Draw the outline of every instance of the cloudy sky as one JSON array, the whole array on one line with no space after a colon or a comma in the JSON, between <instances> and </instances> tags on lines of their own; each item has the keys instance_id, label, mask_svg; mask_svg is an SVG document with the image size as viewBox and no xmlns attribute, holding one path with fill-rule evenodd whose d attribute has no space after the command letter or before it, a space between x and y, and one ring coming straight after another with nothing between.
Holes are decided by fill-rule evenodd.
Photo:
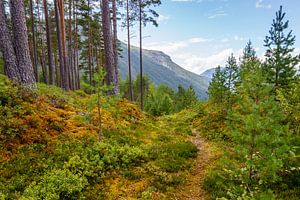
<instances>
[{"instance_id":1,"label":"cloudy sky","mask_svg":"<svg viewBox=\"0 0 300 200\"><path fill-rule=\"evenodd\" d=\"M149 49L162 51L171 56L174 61L181 66L186 69L199 74L208 69L220 65L224 65L228 56L233 53L237 56L241 55L242 50L249 39L252 41L260 57L263 58L264 52L263 40L267 34L276 12L281 5L287 14L286 19L290 20L290 28L297 37L296 47L296 51L300 53L300 0L162 0L162 5L156 8L161 17L157 18L160 26L156 28L149 24L144 30L143 37L144 48ZM119 38L126 43L126 30L119 29ZM138 32L133 32L132 44L138 46ZM138 30L136 26L132 30Z\"/></svg>"}]
</instances>

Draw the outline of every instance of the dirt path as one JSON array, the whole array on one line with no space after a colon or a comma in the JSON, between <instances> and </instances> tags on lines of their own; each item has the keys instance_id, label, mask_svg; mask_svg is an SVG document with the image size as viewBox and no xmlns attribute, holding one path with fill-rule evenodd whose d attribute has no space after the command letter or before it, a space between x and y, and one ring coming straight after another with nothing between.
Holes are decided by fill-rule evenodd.
<instances>
[{"instance_id":1,"label":"dirt path","mask_svg":"<svg viewBox=\"0 0 300 200\"><path fill-rule=\"evenodd\" d=\"M205 176L206 171L213 156L212 152L208 144L204 140L204 139L200 137L196 130L193 130L193 137L191 137L191 141L196 145L199 150L198 155L196 159L196 163L194 167L188 176L186 180L186 184L182 187L177 190L176 194L174 194L171 198L175 200L204 200L208 199L208 196L203 188L203 183Z\"/></svg>"}]
</instances>

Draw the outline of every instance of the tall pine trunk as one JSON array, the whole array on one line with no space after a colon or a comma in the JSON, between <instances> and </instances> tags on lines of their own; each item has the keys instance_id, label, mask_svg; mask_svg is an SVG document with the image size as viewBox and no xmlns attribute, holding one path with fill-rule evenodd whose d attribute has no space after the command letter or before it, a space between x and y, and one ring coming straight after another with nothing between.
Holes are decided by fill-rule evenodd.
<instances>
[{"instance_id":1,"label":"tall pine trunk","mask_svg":"<svg viewBox=\"0 0 300 200\"><path fill-rule=\"evenodd\" d=\"M3 56L6 75L11 79L19 83L20 79L17 63L17 60L14 49L11 36L6 22L7 20L5 14L4 0L0 0L0 48Z\"/></svg>"},{"instance_id":2,"label":"tall pine trunk","mask_svg":"<svg viewBox=\"0 0 300 200\"><path fill-rule=\"evenodd\" d=\"M141 107L142 111L144 108L144 102L143 85L143 59L142 54L143 56L142 51L142 0L139 0L139 31L140 35L139 33L140 45L140 85Z\"/></svg>"},{"instance_id":3,"label":"tall pine trunk","mask_svg":"<svg viewBox=\"0 0 300 200\"><path fill-rule=\"evenodd\" d=\"M118 66L118 44L117 27L117 8L116 1L118 0L112 0L112 4L113 18L113 43L114 59L114 64L116 75L116 83L119 84L119 80Z\"/></svg>"},{"instance_id":4,"label":"tall pine trunk","mask_svg":"<svg viewBox=\"0 0 300 200\"><path fill-rule=\"evenodd\" d=\"M118 93L119 91L116 79L116 74L114 64L113 42L112 37L111 30L110 15L109 0L102 0L102 14L103 34L104 43L105 57L105 61L106 65L107 75L106 82L107 80L107 85L113 85L113 89L109 92L109 94L113 95Z\"/></svg>"},{"instance_id":5,"label":"tall pine trunk","mask_svg":"<svg viewBox=\"0 0 300 200\"><path fill-rule=\"evenodd\" d=\"M64 67L65 69L64 64L63 54L62 45L62 38L60 21L59 6L58 1L60 0L54 0L55 13L56 23L57 40L58 44L58 48L59 66L59 74L60 76L56 78L60 81L57 81L61 84L59 84L63 89L64 87L64 80L65 74Z\"/></svg>"},{"instance_id":6,"label":"tall pine trunk","mask_svg":"<svg viewBox=\"0 0 300 200\"><path fill-rule=\"evenodd\" d=\"M131 63L131 43L130 39L131 41L130 34L130 26L129 9L129 0L127 0L126 10L127 14L127 31L128 47L128 62L129 78L129 90L130 100L133 101L134 101L132 85L132 80Z\"/></svg>"},{"instance_id":7,"label":"tall pine trunk","mask_svg":"<svg viewBox=\"0 0 300 200\"><path fill-rule=\"evenodd\" d=\"M75 19L74 28L75 32L74 35L75 39L74 43L74 57L73 55L74 63L75 75L76 89L80 89L80 80L79 69L78 52L78 29L77 14L77 10L76 3L75 5L76 0L73 1L74 11L74 21Z\"/></svg>"},{"instance_id":8,"label":"tall pine trunk","mask_svg":"<svg viewBox=\"0 0 300 200\"><path fill-rule=\"evenodd\" d=\"M88 63L89 79L89 84L92 85L92 45L91 47L92 40L91 23L90 16L91 18L90 13L91 15L90 11L91 9L90 4L90 0L88 0Z\"/></svg>"},{"instance_id":9,"label":"tall pine trunk","mask_svg":"<svg viewBox=\"0 0 300 200\"><path fill-rule=\"evenodd\" d=\"M69 68L67 64L66 44L66 34L65 23L64 6L64 0L59 0L59 7L60 21L61 39L62 51L64 67L63 87L65 90L69 90Z\"/></svg>"},{"instance_id":10,"label":"tall pine trunk","mask_svg":"<svg viewBox=\"0 0 300 200\"><path fill-rule=\"evenodd\" d=\"M12 22L12 26L14 35L14 39L15 51L19 70L21 83L26 86L32 87L36 80L34 74L32 64L30 59L30 55L28 43L28 37L26 24L25 13L24 7L23 0L10 0L10 6Z\"/></svg>"},{"instance_id":11,"label":"tall pine trunk","mask_svg":"<svg viewBox=\"0 0 300 200\"><path fill-rule=\"evenodd\" d=\"M38 20L38 24L40 36L40 47L41 51L40 60L42 68L43 75L44 81L47 85L49 82L48 75L48 71L46 66L46 62L44 46L44 39L43 26L41 20L40 11L40 7L39 0L36 0L37 8Z\"/></svg>"},{"instance_id":12,"label":"tall pine trunk","mask_svg":"<svg viewBox=\"0 0 300 200\"><path fill-rule=\"evenodd\" d=\"M49 84L54 84L54 65L53 58L52 47L52 43L50 23L48 11L48 7L47 0L43 0L44 10L45 19L46 27L46 32L47 44L48 62L49 80Z\"/></svg>"},{"instance_id":13,"label":"tall pine trunk","mask_svg":"<svg viewBox=\"0 0 300 200\"><path fill-rule=\"evenodd\" d=\"M72 30L72 0L69 0L69 6L68 10L69 14L68 31L69 38L68 39L68 57L69 75L69 82L70 88L71 90L75 90L74 83L74 74L72 58L73 57L72 52L72 43L73 39Z\"/></svg>"},{"instance_id":14,"label":"tall pine trunk","mask_svg":"<svg viewBox=\"0 0 300 200\"><path fill-rule=\"evenodd\" d=\"M36 36L35 25L34 8L34 4L33 0L30 0L30 8L31 24L32 40L33 62L34 72L36 80L37 81L39 80L38 73L38 58L37 47Z\"/></svg>"}]
</instances>

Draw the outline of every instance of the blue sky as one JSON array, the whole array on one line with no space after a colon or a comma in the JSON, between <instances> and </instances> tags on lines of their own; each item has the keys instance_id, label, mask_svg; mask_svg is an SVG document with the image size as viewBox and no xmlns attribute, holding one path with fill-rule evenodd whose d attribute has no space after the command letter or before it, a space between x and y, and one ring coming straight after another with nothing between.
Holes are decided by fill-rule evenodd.
<instances>
[{"instance_id":1,"label":"blue sky","mask_svg":"<svg viewBox=\"0 0 300 200\"><path fill-rule=\"evenodd\" d=\"M286 19L290 20L290 29L292 29L297 41L295 47L297 53L300 53L300 0L162 0L162 5L156 8L161 17L157 18L160 26L156 28L149 24L144 29L144 38L143 42L146 49L160 50L171 56L172 60L184 68L199 74L209 68L215 67L219 65L224 65L228 56L233 53L238 57L241 53L246 43L250 39L257 50L259 57L263 58L264 52L263 41L269 30L276 12L282 4L284 10L287 14ZM119 37L122 41L126 41L126 30L120 30ZM132 44L138 45L137 32L133 33ZM137 31L137 26L132 29Z\"/></svg>"}]
</instances>

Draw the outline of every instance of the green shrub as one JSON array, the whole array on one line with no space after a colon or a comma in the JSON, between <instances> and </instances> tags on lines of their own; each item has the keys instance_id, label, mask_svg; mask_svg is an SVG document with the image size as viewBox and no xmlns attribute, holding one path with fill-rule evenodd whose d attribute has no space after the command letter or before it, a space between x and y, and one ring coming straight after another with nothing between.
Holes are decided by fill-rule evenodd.
<instances>
[{"instance_id":1,"label":"green shrub","mask_svg":"<svg viewBox=\"0 0 300 200\"><path fill-rule=\"evenodd\" d=\"M189 142L183 142L169 143L157 145L154 145L150 150L149 154L150 158L154 159L158 162L157 163L161 170L168 172L177 172L179 171L190 167L189 160L187 159L191 158L195 158L197 155L198 148L192 143L188 141Z\"/></svg>"},{"instance_id":2,"label":"green shrub","mask_svg":"<svg viewBox=\"0 0 300 200\"><path fill-rule=\"evenodd\" d=\"M176 186L183 182L183 178L178 175L174 174L172 174L165 172L156 171L154 174L152 179L151 182L153 186L162 191L164 191L168 190L168 188Z\"/></svg>"},{"instance_id":3,"label":"green shrub","mask_svg":"<svg viewBox=\"0 0 300 200\"><path fill-rule=\"evenodd\" d=\"M30 186L26 188L24 194L20 199L43 199L47 200L74 199L84 199L82 193L83 189L88 185L86 178L74 174L68 170L52 170L41 177L41 180L37 182L33 182Z\"/></svg>"}]
</instances>

